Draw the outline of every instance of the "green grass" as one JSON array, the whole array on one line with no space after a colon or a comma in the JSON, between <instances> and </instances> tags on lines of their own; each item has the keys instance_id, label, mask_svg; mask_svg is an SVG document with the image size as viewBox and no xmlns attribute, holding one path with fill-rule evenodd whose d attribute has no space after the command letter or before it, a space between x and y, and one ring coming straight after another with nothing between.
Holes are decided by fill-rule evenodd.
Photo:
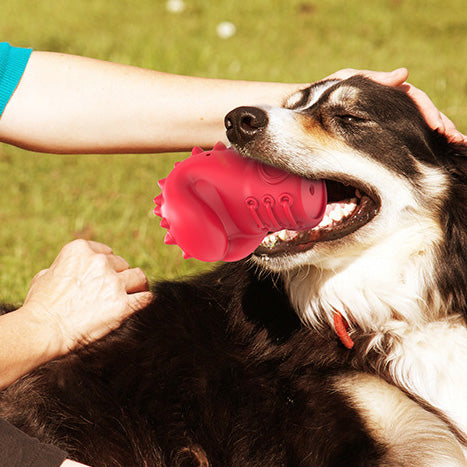
<instances>
[{"instance_id":1,"label":"green grass","mask_svg":"<svg viewBox=\"0 0 467 467\"><path fill-rule=\"evenodd\" d=\"M467 132L467 26L464 0L452 0L448 3L431 0L377 0L370 2L351 0L250 0L185 0L187 9L179 15L166 12L165 0L3 0L0 18L0 38L16 45L83 55L171 72L211 77L303 82L317 80L342 67L386 70L406 65L411 73L410 81L427 92L441 109L452 118L463 132ZM209 267L194 260L184 261L177 247L167 247L162 242L164 232L152 214L152 199L158 191L155 182L170 170L174 161L186 155L72 156L38 155L0 144L0 225L0 301L21 302L32 276L51 262L62 245L71 239L82 236L107 243L132 264L141 266L151 278L174 277ZM237 27L237 34L226 41L216 36L216 25L222 21L232 21Z\"/></svg>"}]
</instances>

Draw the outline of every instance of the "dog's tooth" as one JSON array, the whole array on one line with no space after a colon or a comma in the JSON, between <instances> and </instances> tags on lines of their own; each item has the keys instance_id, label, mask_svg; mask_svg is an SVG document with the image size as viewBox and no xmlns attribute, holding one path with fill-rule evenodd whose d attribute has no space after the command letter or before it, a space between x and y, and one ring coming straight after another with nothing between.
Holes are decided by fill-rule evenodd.
<instances>
[{"instance_id":1,"label":"dog's tooth","mask_svg":"<svg viewBox=\"0 0 467 467\"><path fill-rule=\"evenodd\" d=\"M300 231L287 231L288 239L289 241L297 239L300 235Z\"/></svg>"},{"instance_id":2,"label":"dog's tooth","mask_svg":"<svg viewBox=\"0 0 467 467\"><path fill-rule=\"evenodd\" d=\"M325 215L322 220L319 226L324 227L325 227L331 224L332 223L332 219L327 215Z\"/></svg>"},{"instance_id":3,"label":"dog's tooth","mask_svg":"<svg viewBox=\"0 0 467 467\"><path fill-rule=\"evenodd\" d=\"M357 205L356 203L351 203L353 202L346 204L343 208L344 213L346 216L348 215L354 211Z\"/></svg>"},{"instance_id":4,"label":"dog's tooth","mask_svg":"<svg viewBox=\"0 0 467 467\"><path fill-rule=\"evenodd\" d=\"M325 214L327 216L329 216L330 212L332 212L332 210L333 210L335 206L334 203L330 203L326 205Z\"/></svg>"},{"instance_id":5,"label":"dog's tooth","mask_svg":"<svg viewBox=\"0 0 467 467\"><path fill-rule=\"evenodd\" d=\"M341 221L345 214L341 207L336 207L334 210L333 209L329 215L330 218L335 221Z\"/></svg>"},{"instance_id":6,"label":"dog's tooth","mask_svg":"<svg viewBox=\"0 0 467 467\"><path fill-rule=\"evenodd\" d=\"M272 248L277 242L277 236L273 233L268 235L263 239L262 245L268 248Z\"/></svg>"},{"instance_id":7,"label":"dog's tooth","mask_svg":"<svg viewBox=\"0 0 467 467\"><path fill-rule=\"evenodd\" d=\"M278 233L279 240L280 238L283 241L287 241L289 238L287 230L283 230Z\"/></svg>"}]
</instances>

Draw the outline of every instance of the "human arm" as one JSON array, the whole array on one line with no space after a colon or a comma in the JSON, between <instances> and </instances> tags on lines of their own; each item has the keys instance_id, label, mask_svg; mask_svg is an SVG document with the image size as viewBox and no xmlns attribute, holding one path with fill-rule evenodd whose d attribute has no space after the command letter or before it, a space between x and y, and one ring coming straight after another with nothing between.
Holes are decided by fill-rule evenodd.
<instances>
[{"instance_id":1,"label":"human arm","mask_svg":"<svg viewBox=\"0 0 467 467\"><path fill-rule=\"evenodd\" d=\"M285 97L307 84L271 83L200 78L170 74L78 56L34 50L18 87L0 119L0 141L37 151L57 153L131 153L176 151L189 150L194 146L212 147L217 142L225 139L223 120L225 114L236 106L265 104L280 105ZM445 126L446 119L421 91L404 83L408 71L402 68L389 73L347 69L337 72L329 77L343 78L362 72L376 81L393 86L405 86L410 95L419 103L431 126L459 136L452 124Z\"/></svg>"},{"instance_id":2,"label":"human arm","mask_svg":"<svg viewBox=\"0 0 467 467\"><path fill-rule=\"evenodd\" d=\"M131 153L188 150L195 145L210 147L217 141L225 139L223 120L225 114L236 106L265 104L279 105L286 96L307 84L271 83L200 78L170 74L78 56L57 53L33 51L19 85L0 119L0 140L32 150L57 153ZM392 73L373 73L374 78L392 85L402 84L406 76L401 78L401 71Z\"/></svg>"},{"instance_id":3,"label":"human arm","mask_svg":"<svg viewBox=\"0 0 467 467\"><path fill-rule=\"evenodd\" d=\"M148 289L146 278L140 269L130 269L127 262L122 258L113 254L109 247L100 243L77 240L66 245L49 268L37 274L33 280L23 306L16 311L0 316L0 387L5 387L39 365L64 354L80 345L96 340L119 326L122 321L135 311L148 304L152 297Z\"/></svg>"},{"instance_id":4,"label":"human arm","mask_svg":"<svg viewBox=\"0 0 467 467\"><path fill-rule=\"evenodd\" d=\"M195 145L210 147L217 141L225 139L224 116L228 111L240 105L251 105L267 103L279 105L285 97L303 85L222 80L181 76L88 58L57 53L33 51L19 85L0 120L0 140L29 149L57 153L131 153L188 150Z\"/></svg>"}]
</instances>

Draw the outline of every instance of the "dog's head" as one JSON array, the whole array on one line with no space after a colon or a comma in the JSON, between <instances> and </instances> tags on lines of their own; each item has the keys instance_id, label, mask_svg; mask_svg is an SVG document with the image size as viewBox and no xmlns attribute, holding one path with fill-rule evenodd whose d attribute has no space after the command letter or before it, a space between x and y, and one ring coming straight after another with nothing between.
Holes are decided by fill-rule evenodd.
<instances>
[{"instance_id":1,"label":"dog's head","mask_svg":"<svg viewBox=\"0 0 467 467\"><path fill-rule=\"evenodd\" d=\"M362 327L372 327L395 317L412 321L420 319L420 308L434 316L439 312L441 296L438 271L441 251L446 240L447 211L456 209L452 199L453 191L466 192L466 159L458 154L467 152L465 146L449 145L443 137L429 128L413 101L401 90L381 85L359 76L342 81L329 80L315 84L289 97L281 108L263 107L239 107L226 116L227 136L236 150L245 156L255 158L304 177L326 180L328 195L327 214L320 225L306 232L269 235L252 257L255 262L270 270L282 272L287 278L293 299L305 319L316 322L338 310L353 322L357 321Z\"/></svg>"}]
</instances>

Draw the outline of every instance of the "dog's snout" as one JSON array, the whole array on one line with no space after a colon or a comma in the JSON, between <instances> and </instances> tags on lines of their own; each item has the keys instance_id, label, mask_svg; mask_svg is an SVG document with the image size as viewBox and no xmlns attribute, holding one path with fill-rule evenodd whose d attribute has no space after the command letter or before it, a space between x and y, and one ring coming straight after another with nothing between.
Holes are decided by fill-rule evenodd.
<instances>
[{"instance_id":1,"label":"dog's snout","mask_svg":"<svg viewBox=\"0 0 467 467\"><path fill-rule=\"evenodd\" d=\"M257 136L257 134L267 126L268 122L268 117L265 111L256 107L238 107L227 114L225 118L225 126L227 130L227 136L230 142L238 144L243 144L248 142Z\"/></svg>"}]
</instances>

